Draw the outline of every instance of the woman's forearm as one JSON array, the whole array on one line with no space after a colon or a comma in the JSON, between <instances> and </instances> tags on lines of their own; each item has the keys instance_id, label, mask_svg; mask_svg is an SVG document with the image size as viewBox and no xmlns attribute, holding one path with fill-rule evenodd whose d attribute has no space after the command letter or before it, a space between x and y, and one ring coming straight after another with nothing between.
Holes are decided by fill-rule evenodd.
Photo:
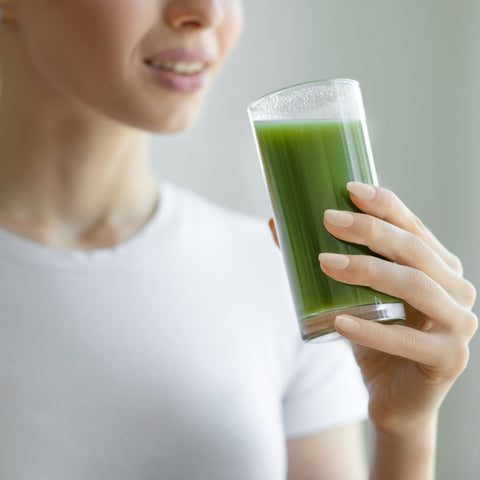
<instances>
[{"instance_id":1,"label":"woman's forearm","mask_svg":"<svg viewBox=\"0 0 480 480\"><path fill-rule=\"evenodd\" d=\"M437 418L425 426L407 433L393 433L375 429L374 446L370 479L375 480L433 480L435 475L435 461Z\"/></svg>"}]
</instances>

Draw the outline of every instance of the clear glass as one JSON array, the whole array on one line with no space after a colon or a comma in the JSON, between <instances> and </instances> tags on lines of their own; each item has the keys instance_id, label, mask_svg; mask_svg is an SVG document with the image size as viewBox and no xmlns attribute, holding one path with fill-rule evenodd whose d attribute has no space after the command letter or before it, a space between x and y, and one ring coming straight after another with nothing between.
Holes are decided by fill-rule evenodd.
<instances>
[{"instance_id":1,"label":"clear glass","mask_svg":"<svg viewBox=\"0 0 480 480\"><path fill-rule=\"evenodd\" d=\"M266 95L249 106L248 111L256 142L265 182L271 201L277 233L303 340L311 343L339 338L333 326L334 318L342 312L370 320L392 323L402 322L406 317L402 302L398 299L365 287L342 284L325 275L320 268L317 254L324 252L347 254L376 255L366 247L338 240L328 233L322 223L325 209L359 211L351 201L346 185L349 180L378 185L367 129L362 99L358 82L350 79L331 79L292 86Z\"/></svg>"}]
</instances>

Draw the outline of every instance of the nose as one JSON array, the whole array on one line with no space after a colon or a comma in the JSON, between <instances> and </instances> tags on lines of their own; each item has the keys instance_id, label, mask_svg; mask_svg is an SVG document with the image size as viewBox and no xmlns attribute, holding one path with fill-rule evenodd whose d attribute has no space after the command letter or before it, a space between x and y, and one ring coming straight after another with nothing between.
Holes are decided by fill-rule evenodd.
<instances>
[{"instance_id":1,"label":"nose","mask_svg":"<svg viewBox=\"0 0 480 480\"><path fill-rule=\"evenodd\" d=\"M222 0L170 0L165 9L165 16L167 23L176 29L195 28L203 29L216 27L224 20L224 10L222 4Z\"/></svg>"}]
</instances>

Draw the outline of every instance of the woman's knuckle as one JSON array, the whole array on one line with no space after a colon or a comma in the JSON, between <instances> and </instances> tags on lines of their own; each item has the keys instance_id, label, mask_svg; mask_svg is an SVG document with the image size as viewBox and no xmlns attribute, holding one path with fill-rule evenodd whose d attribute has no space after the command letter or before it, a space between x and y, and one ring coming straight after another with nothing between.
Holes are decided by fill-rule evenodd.
<instances>
[{"instance_id":1,"label":"woman's knuckle","mask_svg":"<svg viewBox=\"0 0 480 480\"><path fill-rule=\"evenodd\" d=\"M407 232L405 241L406 243L406 248L408 249L409 255L415 258L422 259L428 258L430 253L430 249L426 243L422 239L415 235Z\"/></svg>"},{"instance_id":2,"label":"woman's knuckle","mask_svg":"<svg viewBox=\"0 0 480 480\"><path fill-rule=\"evenodd\" d=\"M420 218L413 214L412 215L412 222L413 226L412 231L416 234L421 234L426 231L426 227L420 219Z\"/></svg>"},{"instance_id":3,"label":"woman's knuckle","mask_svg":"<svg viewBox=\"0 0 480 480\"><path fill-rule=\"evenodd\" d=\"M453 345L451 358L452 358L450 370L453 377L456 377L462 373L465 369L468 363L470 355L469 348L467 342L458 340Z\"/></svg>"},{"instance_id":4,"label":"woman's knuckle","mask_svg":"<svg viewBox=\"0 0 480 480\"><path fill-rule=\"evenodd\" d=\"M427 294L431 293L434 289L433 281L423 272L419 270L415 269L411 269L408 274L408 285L411 291L420 292L423 294Z\"/></svg>"},{"instance_id":5,"label":"woman's knuckle","mask_svg":"<svg viewBox=\"0 0 480 480\"><path fill-rule=\"evenodd\" d=\"M395 211L399 201L398 197L392 192L391 191L386 189L382 189L382 195L384 198L384 209L385 217L388 217L393 215Z\"/></svg>"},{"instance_id":6,"label":"woman's knuckle","mask_svg":"<svg viewBox=\"0 0 480 480\"><path fill-rule=\"evenodd\" d=\"M447 262L448 264L453 270L461 275L463 274L464 268L463 270L463 265L459 257L453 254L450 254L450 256Z\"/></svg>"},{"instance_id":7,"label":"woman's knuckle","mask_svg":"<svg viewBox=\"0 0 480 480\"><path fill-rule=\"evenodd\" d=\"M381 324L372 322L371 325L373 331L372 332L373 345L384 345L386 342L386 332L385 328Z\"/></svg>"},{"instance_id":8,"label":"woman's knuckle","mask_svg":"<svg viewBox=\"0 0 480 480\"><path fill-rule=\"evenodd\" d=\"M465 323L468 340L474 335L478 328L478 318L476 314L470 311L466 311L465 318L464 323Z\"/></svg>"},{"instance_id":9,"label":"woman's knuckle","mask_svg":"<svg viewBox=\"0 0 480 480\"><path fill-rule=\"evenodd\" d=\"M371 256L366 256L363 265L362 271L361 273L369 280L370 280L376 276L378 268L378 261L375 257Z\"/></svg>"},{"instance_id":10,"label":"woman's knuckle","mask_svg":"<svg viewBox=\"0 0 480 480\"><path fill-rule=\"evenodd\" d=\"M476 289L472 283L465 279L463 279L462 284L462 293L466 303L468 307L472 307L476 301L477 295Z\"/></svg>"},{"instance_id":11,"label":"woman's knuckle","mask_svg":"<svg viewBox=\"0 0 480 480\"><path fill-rule=\"evenodd\" d=\"M378 238L380 236L382 232L381 231L383 223L380 219L373 217L369 217L366 231L369 240Z\"/></svg>"},{"instance_id":12,"label":"woman's knuckle","mask_svg":"<svg viewBox=\"0 0 480 480\"><path fill-rule=\"evenodd\" d=\"M412 354L418 351L419 347L419 340L417 332L413 330L408 329L403 331L402 334L395 337L396 339L395 341L398 348L402 353L407 355Z\"/></svg>"},{"instance_id":13,"label":"woman's knuckle","mask_svg":"<svg viewBox=\"0 0 480 480\"><path fill-rule=\"evenodd\" d=\"M472 315L470 321L471 330L471 334L470 338L473 337L473 336L476 332L478 330L479 324L478 316L472 312Z\"/></svg>"}]
</instances>

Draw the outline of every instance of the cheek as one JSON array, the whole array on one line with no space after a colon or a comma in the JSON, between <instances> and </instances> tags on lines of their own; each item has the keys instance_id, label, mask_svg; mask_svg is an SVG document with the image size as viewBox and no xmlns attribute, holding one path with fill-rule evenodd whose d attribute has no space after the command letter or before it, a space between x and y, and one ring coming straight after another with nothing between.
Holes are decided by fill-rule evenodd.
<instances>
[{"instance_id":1,"label":"cheek","mask_svg":"<svg viewBox=\"0 0 480 480\"><path fill-rule=\"evenodd\" d=\"M50 12L33 8L25 19L24 28L28 48L31 53L31 59L39 73L53 86L61 90L90 89L100 84L112 75L116 75L119 81L129 70L125 65L133 59L136 52L135 48L139 42L139 32L145 32L145 22L151 22L151 9L141 8L140 4L148 5L146 1L119 0L80 0L73 2L69 0L58 0Z\"/></svg>"},{"instance_id":2,"label":"cheek","mask_svg":"<svg viewBox=\"0 0 480 480\"><path fill-rule=\"evenodd\" d=\"M219 42L221 46L223 55L226 56L232 49L235 45L240 34L243 23L243 9L240 0L226 0L224 3L225 15L225 19L219 29Z\"/></svg>"}]
</instances>

